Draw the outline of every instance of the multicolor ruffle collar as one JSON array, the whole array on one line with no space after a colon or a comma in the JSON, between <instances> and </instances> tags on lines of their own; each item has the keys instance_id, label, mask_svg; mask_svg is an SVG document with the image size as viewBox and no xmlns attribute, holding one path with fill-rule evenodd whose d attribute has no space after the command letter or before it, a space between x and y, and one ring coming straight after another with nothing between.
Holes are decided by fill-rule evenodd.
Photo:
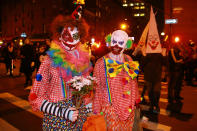
<instances>
[{"instance_id":1,"label":"multicolor ruffle collar","mask_svg":"<svg viewBox=\"0 0 197 131\"><path fill-rule=\"evenodd\" d=\"M49 51L47 53L52 60L52 65L57 68L60 68L66 70L68 76L69 75L73 75L71 76L79 75L83 72L90 66L90 62L89 58L90 54L88 50L86 49L85 48L81 43L77 46L75 50L71 52L64 50L60 43L56 41L54 41L53 43L52 41Z\"/></svg>"}]
</instances>

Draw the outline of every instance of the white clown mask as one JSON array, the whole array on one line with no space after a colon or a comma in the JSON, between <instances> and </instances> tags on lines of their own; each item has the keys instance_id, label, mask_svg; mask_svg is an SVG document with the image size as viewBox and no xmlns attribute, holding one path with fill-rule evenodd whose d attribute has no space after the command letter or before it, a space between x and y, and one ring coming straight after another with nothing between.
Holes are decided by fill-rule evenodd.
<instances>
[{"instance_id":1,"label":"white clown mask","mask_svg":"<svg viewBox=\"0 0 197 131\"><path fill-rule=\"evenodd\" d=\"M111 36L111 45L112 53L116 55L123 53L124 49L126 48L126 44L128 39L129 38L127 33L124 31L121 30L117 30L113 32Z\"/></svg>"},{"instance_id":2,"label":"white clown mask","mask_svg":"<svg viewBox=\"0 0 197 131\"><path fill-rule=\"evenodd\" d=\"M73 29L70 27L66 28L65 27L61 33L60 40L63 45L64 46L66 50L70 51L74 49L76 47L80 40L80 37L79 36L77 27L74 27Z\"/></svg>"}]
</instances>

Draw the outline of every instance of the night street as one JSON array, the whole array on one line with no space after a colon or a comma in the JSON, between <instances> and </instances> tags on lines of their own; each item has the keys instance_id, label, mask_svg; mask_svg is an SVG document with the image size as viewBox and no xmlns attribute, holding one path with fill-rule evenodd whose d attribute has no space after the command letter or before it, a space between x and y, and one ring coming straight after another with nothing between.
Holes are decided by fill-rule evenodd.
<instances>
[{"instance_id":1,"label":"night street","mask_svg":"<svg viewBox=\"0 0 197 131\"><path fill-rule=\"evenodd\" d=\"M5 75L5 65L2 63L0 63L0 70L1 74L0 79L0 108L1 106L0 113L0 131L19 131L17 130L26 131L37 131L41 130L42 118L42 113L33 112L28 102L28 96L30 87L25 88L23 87L24 81L24 76L18 77L19 61L16 61L16 68L14 73L15 77L11 78ZM170 113L166 111L167 103L167 88L166 83L162 83L162 88L160 102L160 106L161 110L158 116L158 123L156 114L151 114L146 111L148 106L143 105L142 107L143 111L142 112L145 116L149 118L149 121L143 124L144 128L149 130L166 131L193 131L197 130L196 122L197 120L197 107L196 103L197 93L197 87L184 86L181 95L184 98L182 106L180 103L175 107L180 108L180 113ZM143 76L140 74L139 80L140 92L142 91L143 80ZM147 96L144 98L148 98Z\"/></svg>"},{"instance_id":2,"label":"night street","mask_svg":"<svg viewBox=\"0 0 197 131\"><path fill-rule=\"evenodd\" d=\"M197 131L197 36L197 17L193 17L197 11L197 0L186 1L182 0L0 0L0 131L64 131L62 130L75 131Z\"/></svg>"}]
</instances>

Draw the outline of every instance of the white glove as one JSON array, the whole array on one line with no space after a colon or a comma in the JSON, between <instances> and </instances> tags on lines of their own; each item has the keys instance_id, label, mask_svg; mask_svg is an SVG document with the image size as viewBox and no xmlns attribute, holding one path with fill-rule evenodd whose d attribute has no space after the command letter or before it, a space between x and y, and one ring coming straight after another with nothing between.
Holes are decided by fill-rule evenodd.
<instances>
[{"instance_id":1,"label":"white glove","mask_svg":"<svg viewBox=\"0 0 197 131\"><path fill-rule=\"evenodd\" d=\"M79 111L77 110L75 109L77 108L71 107L68 109L70 110L68 118L70 120L73 122L77 120L78 115Z\"/></svg>"}]
</instances>

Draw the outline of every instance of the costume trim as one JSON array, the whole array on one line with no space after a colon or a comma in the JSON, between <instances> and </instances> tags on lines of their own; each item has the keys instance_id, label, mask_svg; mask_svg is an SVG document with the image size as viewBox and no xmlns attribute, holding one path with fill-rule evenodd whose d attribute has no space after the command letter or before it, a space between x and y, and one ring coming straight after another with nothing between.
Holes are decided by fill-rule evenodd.
<instances>
[{"instance_id":1,"label":"costume trim","mask_svg":"<svg viewBox=\"0 0 197 131\"><path fill-rule=\"evenodd\" d=\"M86 56L90 56L89 55L88 49L87 51L83 46L79 44L77 50L81 56L79 57L84 57L83 59L79 59L78 62L77 66L73 59L72 59L70 54L64 51L64 49L59 45L54 42L52 42L51 47L47 53L52 60L52 65L55 67L59 67L64 69L65 71L66 69L67 75L69 75L71 71L71 73L73 76L76 75L80 75L81 73L82 72L86 70L87 67L88 69L89 64L88 62L84 62ZM80 62L81 60L81 64Z\"/></svg>"},{"instance_id":2,"label":"costume trim","mask_svg":"<svg viewBox=\"0 0 197 131\"><path fill-rule=\"evenodd\" d=\"M105 59L106 65L107 74L110 76L108 77L116 77L122 70L124 68L128 75L134 80L137 76L139 73L139 63L136 61L127 61L122 63L118 61L113 60L108 58Z\"/></svg>"},{"instance_id":3,"label":"costume trim","mask_svg":"<svg viewBox=\"0 0 197 131\"><path fill-rule=\"evenodd\" d=\"M118 73L120 73L123 67L127 73L131 78L132 79L134 80L137 76L139 73L139 63L136 61L134 61L128 62L128 60L126 56L125 57L126 62L122 63L121 63L117 61L112 60L108 58L105 58L105 55L103 58L104 62L105 74L106 83L107 87L109 100L110 104L112 103L111 94L109 83L107 76L109 75L109 77L116 77ZM110 67L109 66L114 63L115 61L115 65ZM110 69L112 69L112 72L110 72Z\"/></svg>"},{"instance_id":4,"label":"costume trim","mask_svg":"<svg viewBox=\"0 0 197 131\"><path fill-rule=\"evenodd\" d=\"M109 83L107 77L107 70L106 66L105 55L103 58L104 62L105 72L105 77L107 85L106 83L107 86L108 94L110 105L112 103L111 99L112 101L111 96L111 95Z\"/></svg>"},{"instance_id":5,"label":"costume trim","mask_svg":"<svg viewBox=\"0 0 197 131\"><path fill-rule=\"evenodd\" d=\"M68 98L67 97L66 87L63 79L62 78L61 76L61 83L63 96L64 98Z\"/></svg>"}]
</instances>

